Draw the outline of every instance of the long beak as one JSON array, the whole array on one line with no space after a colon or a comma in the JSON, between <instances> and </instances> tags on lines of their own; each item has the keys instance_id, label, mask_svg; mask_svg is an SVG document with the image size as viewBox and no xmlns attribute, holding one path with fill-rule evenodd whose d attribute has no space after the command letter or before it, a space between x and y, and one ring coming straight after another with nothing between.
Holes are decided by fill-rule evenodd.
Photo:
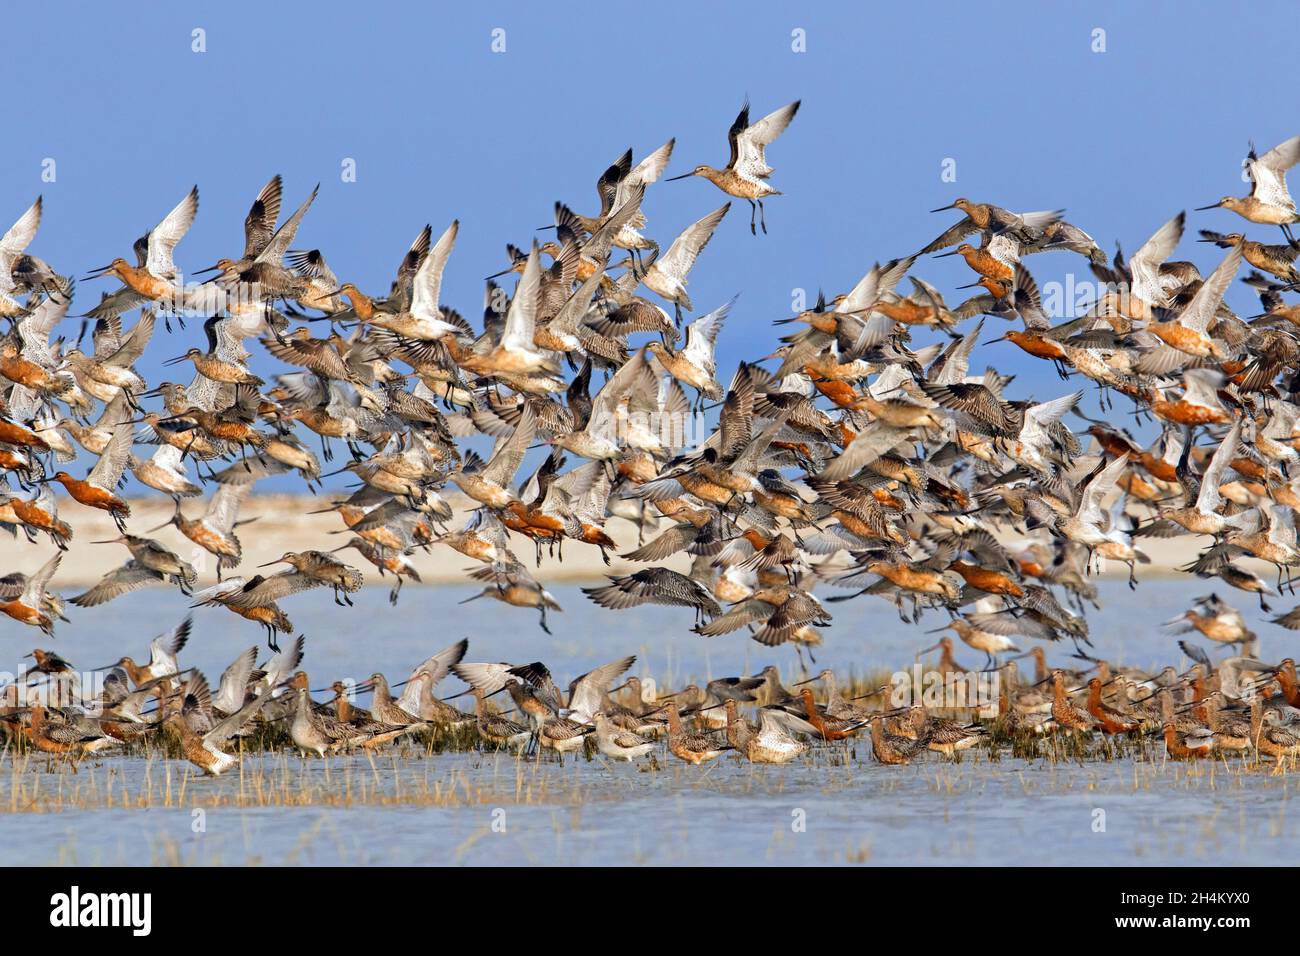
<instances>
[{"instance_id":1,"label":"long beak","mask_svg":"<svg viewBox=\"0 0 1300 956\"><path fill-rule=\"evenodd\" d=\"M820 679L817 677L813 677L802 681L794 683L792 686L796 686L796 687L814 683Z\"/></svg>"},{"instance_id":2,"label":"long beak","mask_svg":"<svg viewBox=\"0 0 1300 956\"><path fill-rule=\"evenodd\" d=\"M935 209L930 210L931 213L935 213L950 210L956 208L955 204L950 204L945 206L939 207Z\"/></svg>"},{"instance_id":3,"label":"long beak","mask_svg":"<svg viewBox=\"0 0 1300 956\"><path fill-rule=\"evenodd\" d=\"M886 683L865 694L850 698L850 700L859 700L868 699L877 695L888 688L890 684Z\"/></svg>"},{"instance_id":4,"label":"long beak","mask_svg":"<svg viewBox=\"0 0 1300 956\"><path fill-rule=\"evenodd\" d=\"M874 716L886 717L903 713L910 709L909 707L900 707L887 711L883 711L879 714Z\"/></svg>"},{"instance_id":5,"label":"long beak","mask_svg":"<svg viewBox=\"0 0 1300 956\"><path fill-rule=\"evenodd\" d=\"M166 366L171 366L179 364L187 360L189 356L183 355L164 361L162 364Z\"/></svg>"},{"instance_id":6,"label":"long beak","mask_svg":"<svg viewBox=\"0 0 1300 956\"><path fill-rule=\"evenodd\" d=\"M1204 211L1219 208L1222 204L1221 202L1217 202L1208 206L1200 207L1195 207L1193 211Z\"/></svg>"},{"instance_id":7,"label":"long beak","mask_svg":"<svg viewBox=\"0 0 1300 956\"><path fill-rule=\"evenodd\" d=\"M212 272L218 271L221 268L215 264L214 266L192 272L191 275L201 275Z\"/></svg>"},{"instance_id":8,"label":"long beak","mask_svg":"<svg viewBox=\"0 0 1300 956\"><path fill-rule=\"evenodd\" d=\"M170 519L164 523L146 530L144 533L147 534L156 531L160 530L171 525L173 523Z\"/></svg>"},{"instance_id":9,"label":"long beak","mask_svg":"<svg viewBox=\"0 0 1300 956\"><path fill-rule=\"evenodd\" d=\"M85 278L87 280L99 277L105 274L111 268L111 264L93 269L89 272Z\"/></svg>"},{"instance_id":10,"label":"long beak","mask_svg":"<svg viewBox=\"0 0 1300 956\"><path fill-rule=\"evenodd\" d=\"M976 283L972 283L958 286L957 289L967 289L979 287L982 287L979 282L974 282Z\"/></svg>"},{"instance_id":11,"label":"long beak","mask_svg":"<svg viewBox=\"0 0 1300 956\"><path fill-rule=\"evenodd\" d=\"M372 683L365 683L354 685L353 691L358 694L368 692L373 690L375 685Z\"/></svg>"},{"instance_id":12,"label":"long beak","mask_svg":"<svg viewBox=\"0 0 1300 956\"><path fill-rule=\"evenodd\" d=\"M949 252L937 254L933 258L940 258L953 256L959 253L955 250Z\"/></svg>"},{"instance_id":13,"label":"long beak","mask_svg":"<svg viewBox=\"0 0 1300 956\"><path fill-rule=\"evenodd\" d=\"M934 650L940 648L940 644L937 643L928 647L924 648L917 653L924 654Z\"/></svg>"},{"instance_id":14,"label":"long beak","mask_svg":"<svg viewBox=\"0 0 1300 956\"><path fill-rule=\"evenodd\" d=\"M695 176L695 174L693 171L685 174L667 178L663 181L676 181L681 180Z\"/></svg>"},{"instance_id":15,"label":"long beak","mask_svg":"<svg viewBox=\"0 0 1300 956\"><path fill-rule=\"evenodd\" d=\"M485 282L508 274L514 271L513 264L512 266L496 273L490 275L485 278Z\"/></svg>"},{"instance_id":16,"label":"long beak","mask_svg":"<svg viewBox=\"0 0 1300 956\"><path fill-rule=\"evenodd\" d=\"M113 544L122 542L126 538L123 536L119 536L119 537L112 539L90 541L89 543L100 544Z\"/></svg>"},{"instance_id":17,"label":"long beak","mask_svg":"<svg viewBox=\"0 0 1300 956\"><path fill-rule=\"evenodd\" d=\"M268 567L280 563L282 563L283 559L278 559L273 561L264 563L257 565L257 567Z\"/></svg>"}]
</instances>

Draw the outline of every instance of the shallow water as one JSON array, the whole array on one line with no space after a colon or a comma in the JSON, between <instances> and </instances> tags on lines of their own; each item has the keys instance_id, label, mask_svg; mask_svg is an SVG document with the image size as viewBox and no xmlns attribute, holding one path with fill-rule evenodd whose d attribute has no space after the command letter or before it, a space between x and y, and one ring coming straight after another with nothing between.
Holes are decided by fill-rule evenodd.
<instances>
[{"instance_id":1,"label":"shallow water","mask_svg":"<svg viewBox=\"0 0 1300 956\"><path fill-rule=\"evenodd\" d=\"M657 767L612 766L597 758L523 764L504 754L445 753L428 756L410 744L396 752L303 761L295 755L246 756L242 771L214 780L192 777L183 762L134 758L86 762L75 775L33 757L16 777L8 756L0 766L0 863L156 864L595 863L1154 864L1283 863L1300 852L1300 830L1289 811L1297 774L1279 777L1232 762L1192 767L1165 762L1160 745L1148 744L1146 757L1080 763L1004 758L991 763L984 751L966 753L958 765L931 755L910 767L888 768L872 762L865 741L854 750L827 746L787 767L753 767L729 756L703 768L690 768L661 753ZM601 662L636 652L636 672L670 683L751 671L776 662L789 679L797 674L793 650L763 648L739 634L707 640L689 633L690 611L656 608L614 614L594 607L573 587L554 589L565 611L551 616L552 638L539 631L533 613L485 601L458 606L472 588L407 588L393 610L383 589L366 589L353 609L336 609L324 599L285 604L307 641L305 664L315 685L380 669L396 681L426 655L461 637L471 637L469 660L545 660L561 683ZM1177 645L1157 624L1182 610L1193 591L1183 581L1151 579L1133 594L1120 582L1102 581L1104 610L1089 612L1096 651L1103 656L1140 666L1179 662ZM149 638L184 615L186 602L177 592L149 591L129 596L65 624L51 645L78 666L100 665L124 652L144 658ZM883 602L861 599L835 606L816 665L861 673L909 667L918 648L934 639L907 625ZM218 609L201 609L183 660L216 677L236 652L258 640L258 629ZM1293 654L1294 636L1270 625L1244 600L1236 602L1259 626L1264 658ZM147 788L156 795L151 807L123 807ZM979 667L981 656L958 644L960 662ZM1049 658L1066 660L1069 646L1049 648ZM938 627L945 618L931 615L920 627ZM171 807L161 798L170 773ZM440 690L460 689L453 677Z\"/></svg>"},{"instance_id":2,"label":"shallow water","mask_svg":"<svg viewBox=\"0 0 1300 956\"><path fill-rule=\"evenodd\" d=\"M1081 765L966 756L960 764L941 763L937 757L902 769L874 764L863 746L843 765L824 752L787 768L755 767L727 758L701 771L668 759L656 769L571 759L521 767L505 754L377 755L375 768L362 756L329 758L330 793L352 792L353 806L277 805L277 781L293 796L322 783L325 762L289 756L246 756L244 777L190 778L182 806L87 810L58 809L53 794L58 775L29 764L28 773L44 773L48 812L0 813L0 855L6 863L149 864L714 864L718 863L959 865L976 863L1106 865L1280 864L1296 859L1300 837L1289 803L1295 779L1256 771L1238 772L1239 764L1187 767L1165 762L1110 761ZM61 775L65 795L76 785L137 793L147 762L138 759L83 765L75 781ZM419 805L416 801L436 783L449 805ZM271 806L227 806L242 793L247 800L269 799ZM175 793L186 769L173 763ZM159 784L162 760L150 770ZM7 781L0 796L8 809Z\"/></svg>"}]
</instances>

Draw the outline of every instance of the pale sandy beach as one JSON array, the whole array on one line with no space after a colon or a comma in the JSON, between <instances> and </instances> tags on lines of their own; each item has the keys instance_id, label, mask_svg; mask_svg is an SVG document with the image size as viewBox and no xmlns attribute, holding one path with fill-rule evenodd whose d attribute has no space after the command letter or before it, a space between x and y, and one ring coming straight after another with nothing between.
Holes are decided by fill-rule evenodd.
<instances>
[{"instance_id":1,"label":"pale sandy beach","mask_svg":"<svg viewBox=\"0 0 1300 956\"><path fill-rule=\"evenodd\" d=\"M277 559L285 550L333 549L347 541L339 515L310 513L346 496L337 491L317 496L251 495L240 512L241 519L257 519L240 533L245 557L233 574L252 575L259 564ZM74 547L66 553L55 581L56 588L89 585L130 557L123 546L80 547L85 543L117 537L118 531L107 514L82 507L61 496L59 516L74 528ZM637 527L624 519L610 518L605 529L618 544L618 552L609 552L610 565L604 564L598 548L567 541L562 561L544 552L541 567L533 570L542 582L574 582L595 580L606 574L628 574L643 566L618 557L637 546ZM1138 578L1170 575L1205 546L1200 537L1186 536L1175 539L1142 539L1138 545L1152 560L1138 568ZM417 550L411 557L424 584L463 583L472 561L447 547L434 545L427 551ZM33 545L20 536L0 539L1 572L30 571L52 551L52 545L43 536ZM215 567L208 556L172 526L148 533L199 568L202 582L215 581ZM174 509L170 499L151 497L132 500L128 528L136 535L166 521ZM462 528L468 510L467 499L448 496L457 512L448 529ZM532 568L534 561L532 545L518 536L511 536L516 553ZM368 582L377 582L377 573L353 550L341 557L366 571ZM1273 568L1258 562L1242 562L1270 581L1276 576ZM1100 572L1105 577L1127 576L1127 567L1112 562ZM684 572L690 566L686 555L680 554L662 564ZM197 517L204 505L198 500L183 504L186 516ZM1003 541L1013 546L1020 540L1010 536Z\"/></svg>"},{"instance_id":2,"label":"pale sandy beach","mask_svg":"<svg viewBox=\"0 0 1300 956\"><path fill-rule=\"evenodd\" d=\"M257 565L278 559L286 550L329 550L345 544L349 537L342 519L335 513L312 514L347 495L337 491L316 496L252 495L240 510L240 521L252 520L237 531L243 548L243 561L231 574L252 575ZM120 534L107 513L86 509L60 495L59 517L74 528L73 545L64 558L54 583L57 589L91 584L130 557L123 545L83 546L90 542L114 538ZM564 547L563 562L545 553L537 576L544 581L592 580L604 574L627 574L642 566L621 560L613 551L606 567L597 548L570 541ZM411 557L424 583L466 583L465 570L475 563L447 546L434 545L428 551L416 550ZM52 554L53 546L43 535L32 545L21 535L0 540L0 554L5 555L0 571L25 570ZM197 567L202 582L215 581L215 564L209 555L170 526L146 533ZM128 531L139 536L168 520L174 510L170 498L153 497L132 499ZM636 527L629 522L612 517L606 529L624 552L636 547ZM340 558L364 570L370 583L378 582L377 572L355 551L341 553ZM458 512L448 529L463 528L467 512L466 499L447 496ZM530 543L516 536L513 544L520 558L532 567L535 555ZM198 517L206 503L194 499L181 505L187 517ZM682 571L689 567L689 561L681 556L664 564Z\"/></svg>"}]
</instances>

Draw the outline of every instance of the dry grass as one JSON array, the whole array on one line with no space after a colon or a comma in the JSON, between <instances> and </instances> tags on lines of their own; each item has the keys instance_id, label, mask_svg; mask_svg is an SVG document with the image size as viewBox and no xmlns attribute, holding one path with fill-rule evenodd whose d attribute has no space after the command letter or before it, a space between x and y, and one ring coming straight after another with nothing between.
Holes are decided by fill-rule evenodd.
<instances>
[{"instance_id":1,"label":"dry grass","mask_svg":"<svg viewBox=\"0 0 1300 956\"><path fill-rule=\"evenodd\" d=\"M1026 795L1070 792L1091 774L1136 792L1166 786L1181 790L1215 790L1244 786L1247 778L1286 792L1288 776L1273 776L1274 762L1247 754L1218 754L1212 759L1184 764L1168 760L1162 739L1149 735L1109 738L1063 733L1042 737L1024 733L1012 735L1001 721L991 721L981 745L949 759L927 754L911 768L884 768L875 764L865 735L843 742L816 745L789 769L743 765L731 757L694 769L659 751L636 767L641 773L601 774L585 767L589 763L603 764L590 738L584 751L561 759L550 753L529 757L506 751L483 751L473 726L453 731L429 730L375 753L363 751L322 759L300 757L281 725L261 725L239 743L241 764L214 781L182 758L175 736L165 729L120 748L75 762L33 751L19 738L0 750L0 815L153 808L462 807L540 805L569 808L575 814L588 803L643 796L648 787L668 793L699 791L727 794L779 796L791 787L817 786L823 794L844 791L868 781L886 791L908 771L932 775L934 793L954 794L984 786L991 779L1015 773ZM887 706L883 691L869 696L889 679L888 671L849 676L843 693L876 707ZM869 858L870 847L845 852L850 860ZM969 719L971 711L952 711L949 715Z\"/></svg>"}]
</instances>

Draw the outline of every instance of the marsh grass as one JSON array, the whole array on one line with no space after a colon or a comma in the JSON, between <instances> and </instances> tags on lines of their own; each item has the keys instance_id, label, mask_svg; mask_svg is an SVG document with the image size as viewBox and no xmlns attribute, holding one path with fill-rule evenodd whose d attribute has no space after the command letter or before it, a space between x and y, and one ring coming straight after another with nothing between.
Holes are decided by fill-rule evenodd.
<instances>
[{"instance_id":1,"label":"marsh grass","mask_svg":"<svg viewBox=\"0 0 1300 956\"><path fill-rule=\"evenodd\" d=\"M930 753L910 767L886 768L874 763L866 736L833 743L818 743L788 768L747 765L732 754L701 768L686 767L660 749L631 768L610 768L589 736L582 751L561 758L550 752L532 756L483 747L473 726L428 729L411 735L382 751L356 751L322 759L301 757L281 724L258 724L234 744L242 763L221 777L213 780L183 759L176 735L166 726L113 750L75 761L35 752L20 736L7 741L0 752L0 814L163 808L283 808L547 806L562 808L579 818L583 806L604 801L643 798L648 794L704 793L775 796L812 784L824 793L850 792L867 784L887 794L907 772L933 775L933 792L952 796L1012 774L1027 795L1069 792L1079 778L1059 771L1081 768L1137 792L1162 786L1191 791L1243 788L1248 779L1288 794L1288 777L1271 775L1275 762L1248 754L1218 754L1212 759L1184 764L1167 759L1162 739L1147 735L1106 738L1098 735L1012 733L1004 720L985 721L989 734L979 746L949 760ZM852 673L842 693L871 707L887 707L889 671ZM937 716L973 719L969 708L936 712ZM848 860L870 857L870 846L845 853Z\"/></svg>"}]
</instances>

